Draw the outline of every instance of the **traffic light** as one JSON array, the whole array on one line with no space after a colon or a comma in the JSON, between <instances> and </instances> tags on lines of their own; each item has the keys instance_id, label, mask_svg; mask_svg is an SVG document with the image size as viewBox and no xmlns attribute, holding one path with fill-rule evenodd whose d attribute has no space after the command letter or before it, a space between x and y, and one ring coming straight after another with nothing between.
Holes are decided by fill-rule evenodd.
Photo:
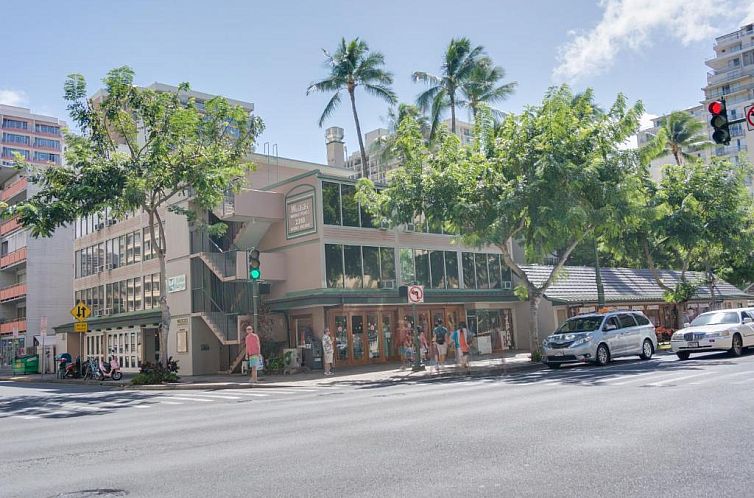
<instances>
[{"instance_id":1,"label":"traffic light","mask_svg":"<svg viewBox=\"0 0 754 498\"><path fill-rule=\"evenodd\" d=\"M718 144L728 145L730 142L730 133L726 107L723 99L719 101L714 101L709 104L708 109L712 116L710 123L714 130L712 137L714 142Z\"/></svg>"},{"instance_id":2,"label":"traffic light","mask_svg":"<svg viewBox=\"0 0 754 498\"><path fill-rule=\"evenodd\" d=\"M253 249L248 252L249 278L255 281L261 279L260 257L260 253L257 249Z\"/></svg>"}]
</instances>

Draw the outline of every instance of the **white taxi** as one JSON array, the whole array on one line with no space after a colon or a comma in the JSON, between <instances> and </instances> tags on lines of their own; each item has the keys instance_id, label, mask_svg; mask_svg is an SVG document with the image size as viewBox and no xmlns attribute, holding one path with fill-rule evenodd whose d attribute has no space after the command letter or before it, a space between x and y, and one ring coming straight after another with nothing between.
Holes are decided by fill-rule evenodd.
<instances>
[{"instance_id":1,"label":"white taxi","mask_svg":"<svg viewBox=\"0 0 754 498\"><path fill-rule=\"evenodd\" d=\"M706 312L698 316L686 327L674 333L671 338L671 349L682 360L688 359L691 353L696 353L710 351L727 351L734 356L741 355L743 348L754 346L754 309L748 308L739 308Z\"/></svg>"}]
</instances>

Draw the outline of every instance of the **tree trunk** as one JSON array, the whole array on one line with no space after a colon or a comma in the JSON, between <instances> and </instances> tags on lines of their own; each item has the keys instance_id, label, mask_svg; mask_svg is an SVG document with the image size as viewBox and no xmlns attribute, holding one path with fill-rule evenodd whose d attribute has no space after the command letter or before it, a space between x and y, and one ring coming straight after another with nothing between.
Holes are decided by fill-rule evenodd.
<instances>
[{"instance_id":1,"label":"tree trunk","mask_svg":"<svg viewBox=\"0 0 754 498\"><path fill-rule=\"evenodd\" d=\"M451 130L454 135L456 132L456 123L455 104L455 100L453 96L451 95L450 99L451 117Z\"/></svg>"},{"instance_id":2,"label":"tree trunk","mask_svg":"<svg viewBox=\"0 0 754 498\"><path fill-rule=\"evenodd\" d=\"M156 209L148 210L149 220L149 224L152 251L156 253L159 262L160 272L160 305L161 315L159 328L160 362L166 369L168 365L168 344L169 330L171 318L167 297L166 254L166 242L163 231L160 217ZM155 228L155 222L159 223L159 230L160 238L156 237Z\"/></svg>"},{"instance_id":3,"label":"tree trunk","mask_svg":"<svg viewBox=\"0 0 754 498\"><path fill-rule=\"evenodd\" d=\"M530 338L530 351L533 353L541 350L541 342L539 338L538 315L538 308L540 303L541 297L540 295L532 293L531 286L529 289L529 316Z\"/></svg>"},{"instance_id":4,"label":"tree trunk","mask_svg":"<svg viewBox=\"0 0 754 498\"><path fill-rule=\"evenodd\" d=\"M349 85L348 91L351 102L353 115L355 123L358 140L359 145L362 164L362 176L365 178L369 178L368 171L367 158L366 154L358 116L355 103L355 96L354 89Z\"/></svg>"}]
</instances>

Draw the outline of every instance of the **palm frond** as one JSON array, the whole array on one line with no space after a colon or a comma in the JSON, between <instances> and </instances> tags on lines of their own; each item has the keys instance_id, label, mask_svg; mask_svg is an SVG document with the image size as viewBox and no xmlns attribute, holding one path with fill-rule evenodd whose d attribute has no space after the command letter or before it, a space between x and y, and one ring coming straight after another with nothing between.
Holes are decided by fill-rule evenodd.
<instances>
[{"instance_id":1,"label":"palm frond","mask_svg":"<svg viewBox=\"0 0 754 498\"><path fill-rule=\"evenodd\" d=\"M434 100L438 93L445 92L444 88L440 85L436 85L426 90L419 95L416 100L417 105L421 110L425 112L430 109Z\"/></svg>"},{"instance_id":2,"label":"palm frond","mask_svg":"<svg viewBox=\"0 0 754 498\"><path fill-rule=\"evenodd\" d=\"M321 129L324 123L332 114L337 108L341 102L340 91L337 91L330 100L326 106L319 120L318 124Z\"/></svg>"},{"instance_id":3,"label":"palm frond","mask_svg":"<svg viewBox=\"0 0 754 498\"><path fill-rule=\"evenodd\" d=\"M389 88L385 86L381 85L374 85L365 83L363 86L365 91L370 94L378 97L382 99L391 104L395 104L397 101L397 97L395 93Z\"/></svg>"}]
</instances>

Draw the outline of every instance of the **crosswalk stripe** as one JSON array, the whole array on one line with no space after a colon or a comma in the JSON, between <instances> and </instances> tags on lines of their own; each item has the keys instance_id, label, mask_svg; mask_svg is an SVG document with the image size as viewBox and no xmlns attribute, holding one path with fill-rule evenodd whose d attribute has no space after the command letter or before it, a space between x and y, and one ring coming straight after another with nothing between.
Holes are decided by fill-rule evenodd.
<instances>
[{"instance_id":1,"label":"crosswalk stripe","mask_svg":"<svg viewBox=\"0 0 754 498\"><path fill-rule=\"evenodd\" d=\"M650 375L665 375L669 372L654 371L650 372L627 375L625 375L611 379L606 380L604 383L612 386L618 386L627 384L632 382L636 380L647 380L645 379L637 379L635 378ZM621 380L626 378L626 380L619 382L612 382L615 380Z\"/></svg>"},{"instance_id":2,"label":"crosswalk stripe","mask_svg":"<svg viewBox=\"0 0 754 498\"><path fill-rule=\"evenodd\" d=\"M261 393L241 392L237 392L233 393L236 394L240 396L257 397L267 397L271 395L266 393Z\"/></svg>"},{"instance_id":3,"label":"crosswalk stripe","mask_svg":"<svg viewBox=\"0 0 754 498\"><path fill-rule=\"evenodd\" d=\"M174 405L182 405L182 403L181 402L167 401L162 400L158 402L161 404Z\"/></svg>"},{"instance_id":4,"label":"crosswalk stripe","mask_svg":"<svg viewBox=\"0 0 754 498\"><path fill-rule=\"evenodd\" d=\"M646 385L653 386L660 386L669 383L673 382L686 380L692 378L708 375L710 375L714 372L706 372L704 373L700 373L696 374L677 377L667 379L648 384Z\"/></svg>"},{"instance_id":5,"label":"crosswalk stripe","mask_svg":"<svg viewBox=\"0 0 754 498\"><path fill-rule=\"evenodd\" d=\"M169 398L174 400L189 401L209 402L216 401L213 399L200 398L192 397L188 397L170 396Z\"/></svg>"},{"instance_id":6,"label":"crosswalk stripe","mask_svg":"<svg viewBox=\"0 0 754 498\"><path fill-rule=\"evenodd\" d=\"M228 395L209 393L202 393L198 396L222 399L237 400L241 398L238 396Z\"/></svg>"}]
</instances>

